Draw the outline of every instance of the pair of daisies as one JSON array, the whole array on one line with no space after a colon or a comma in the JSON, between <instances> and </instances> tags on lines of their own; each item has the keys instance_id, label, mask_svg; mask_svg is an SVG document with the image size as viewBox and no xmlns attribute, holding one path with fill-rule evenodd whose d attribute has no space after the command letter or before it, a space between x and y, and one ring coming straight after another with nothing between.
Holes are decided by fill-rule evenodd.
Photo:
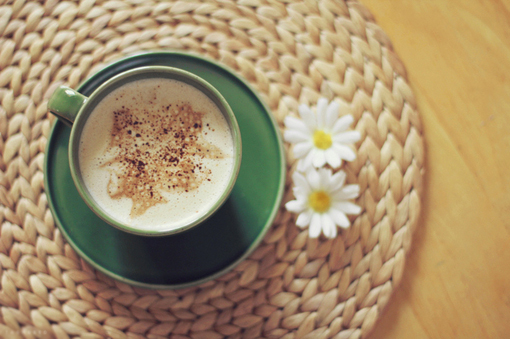
<instances>
[{"instance_id":1,"label":"pair of daisies","mask_svg":"<svg viewBox=\"0 0 510 339\"><path fill-rule=\"evenodd\" d=\"M309 236L316 239L322 231L326 237L333 238L337 236L337 226L345 228L351 226L347 214L355 215L361 213L361 208L350 201L358 197L360 190L359 185L345 185L346 174L343 170L333 173L326 165L334 169L339 168L342 164L343 160L352 161L357 157L350 145L361 139L360 132L348 130L354 119L351 115L339 116L339 104L335 102L328 103L328 99L322 98L317 101L316 114L307 106L303 104L299 106L300 119L293 117L286 117L284 122L286 127L284 134L284 139L293 144L293 152L298 161L297 168L292 177L294 185L293 192L296 199L288 202L285 206L290 212L299 213L296 224L303 228L309 225Z\"/></svg>"}]
</instances>

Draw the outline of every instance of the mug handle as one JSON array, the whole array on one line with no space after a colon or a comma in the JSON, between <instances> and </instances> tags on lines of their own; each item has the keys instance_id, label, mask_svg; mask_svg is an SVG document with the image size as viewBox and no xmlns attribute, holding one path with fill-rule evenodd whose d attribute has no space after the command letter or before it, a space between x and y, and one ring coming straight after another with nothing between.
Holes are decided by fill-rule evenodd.
<instances>
[{"instance_id":1,"label":"mug handle","mask_svg":"<svg viewBox=\"0 0 510 339\"><path fill-rule=\"evenodd\" d=\"M50 98L48 102L48 110L68 126L72 126L73 123L79 111L88 99L87 97L70 88L66 86L59 86L54 92Z\"/></svg>"}]
</instances>

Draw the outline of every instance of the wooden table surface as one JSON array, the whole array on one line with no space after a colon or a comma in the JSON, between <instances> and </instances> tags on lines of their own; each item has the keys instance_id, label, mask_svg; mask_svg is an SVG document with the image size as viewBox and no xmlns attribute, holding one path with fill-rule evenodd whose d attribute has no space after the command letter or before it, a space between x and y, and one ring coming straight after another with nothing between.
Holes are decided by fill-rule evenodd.
<instances>
[{"instance_id":1,"label":"wooden table surface","mask_svg":"<svg viewBox=\"0 0 510 339\"><path fill-rule=\"evenodd\" d=\"M510 338L510 1L452 0L409 1L405 0L361 0L390 38L396 51L406 66L410 83L415 93L424 128L426 155L425 191L422 212L401 284L369 339L429 338Z\"/></svg>"}]
</instances>

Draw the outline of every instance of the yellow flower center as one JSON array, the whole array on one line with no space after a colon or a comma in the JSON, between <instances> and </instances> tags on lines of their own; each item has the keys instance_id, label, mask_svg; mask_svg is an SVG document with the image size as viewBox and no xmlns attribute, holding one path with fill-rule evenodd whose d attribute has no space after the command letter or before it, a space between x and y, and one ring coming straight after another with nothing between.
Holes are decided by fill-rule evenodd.
<instances>
[{"instance_id":1,"label":"yellow flower center","mask_svg":"<svg viewBox=\"0 0 510 339\"><path fill-rule=\"evenodd\" d=\"M323 191L315 191L309 195L309 204L311 208L317 212L321 213L325 212L330 209L331 200L330 195Z\"/></svg>"},{"instance_id":2,"label":"yellow flower center","mask_svg":"<svg viewBox=\"0 0 510 339\"><path fill-rule=\"evenodd\" d=\"M330 134L325 132L321 130L316 130L313 135L313 138L314 144L317 148L325 150L332 146L332 139Z\"/></svg>"}]
</instances>

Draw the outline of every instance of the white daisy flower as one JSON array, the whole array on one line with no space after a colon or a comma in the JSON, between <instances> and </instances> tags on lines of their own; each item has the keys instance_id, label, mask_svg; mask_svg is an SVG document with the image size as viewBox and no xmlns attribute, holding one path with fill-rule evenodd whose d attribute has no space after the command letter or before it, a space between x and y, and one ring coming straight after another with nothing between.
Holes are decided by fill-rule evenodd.
<instances>
[{"instance_id":1,"label":"white daisy flower","mask_svg":"<svg viewBox=\"0 0 510 339\"><path fill-rule=\"evenodd\" d=\"M303 228L309 225L309 234L310 238L317 238L322 231L327 238L334 238L337 236L337 226L347 229L350 225L350 221L346 215L356 215L361 212L361 208L348 200L358 198L360 190L359 185L353 184L349 185L345 185L346 174L343 170L333 174L330 169L321 168L320 170L311 169L305 174L295 171L293 175L294 186L293 190L296 200L289 201L285 206L290 212L299 213L296 223L297 226Z\"/></svg>"},{"instance_id":2,"label":"white daisy flower","mask_svg":"<svg viewBox=\"0 0 510 339\"><path fill-rule=\"evenodd\" d=\"M337 168L342 164L342 160L352 161L356 158L356 154L349 145L360 140L361 136L358 131L346 131L354 120L352 115L346 115L339 118L339 104L336 102L331 102L328 106L328 100L324 98L318 99L316 114L307 106L303 104L299 106L299 114L301 119L293 117L286 117L284 121L286 128L284 135L285 141L295 144L293 150L294 156L299 160L297 169L302 172L313 166L319 168L323 166L327 163L333 168Z\"/></svg>"}]
</instances>

